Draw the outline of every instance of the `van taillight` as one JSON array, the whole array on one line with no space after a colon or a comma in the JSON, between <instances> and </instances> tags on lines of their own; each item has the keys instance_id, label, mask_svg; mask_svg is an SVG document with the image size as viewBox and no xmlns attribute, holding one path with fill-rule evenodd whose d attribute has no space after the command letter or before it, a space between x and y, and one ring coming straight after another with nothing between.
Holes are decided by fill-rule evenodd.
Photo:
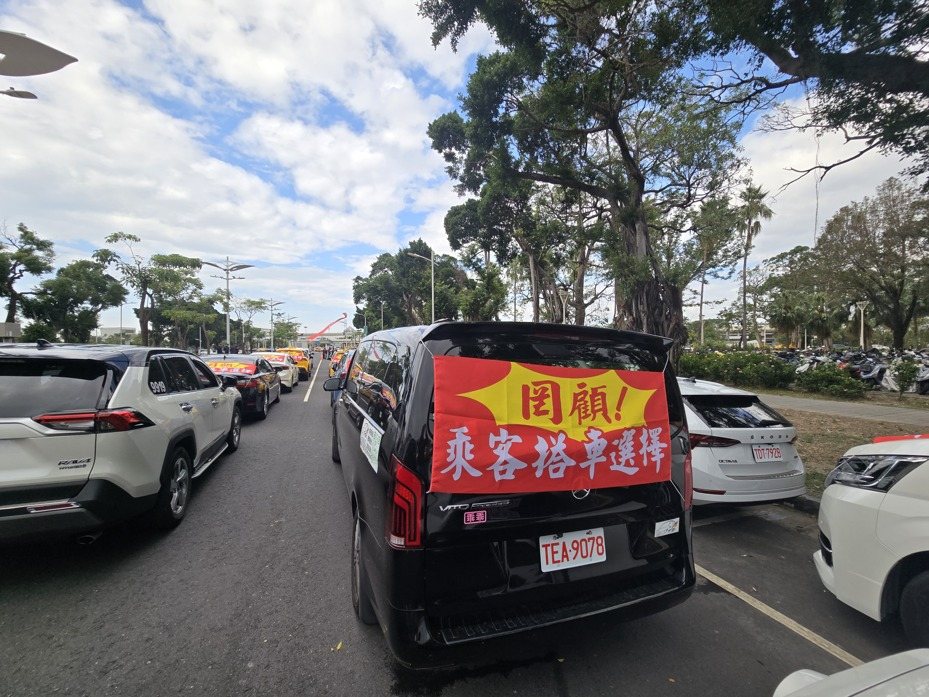
<instances>
[{"instance_id":1,"label":"van taillight","mask_svg":"<svg viewBox=\"0 0 929 697\"><path fill-rule=\"evenodd\" d=\"M392 455L391 462L393 477L391 492L391 512L389 520L388 541L392 547L400 549L418 548L422 546L423 515L423 503L424 495L422 482L416 474L401 463L399 459Z\"/></svg>"},{"instance_id":2,"label":"van taillight","mask_svg":"<svg viewBox=\"0 0 929 697\"><path fill-rule=\"evenodd\" d=\"M692 508L693 496L693 481L692 460L692 456L691 452L688 452L685 457L684 464L684 509L686 510Z\"/></svg>"},{"instance_id":3,"label":"van taillight","mask_svg":"<svg viewBox=\"0 0 929 697\"><path fill-rule=\"evenodd\" d=\"M117 409L92 412L72 412L43 414L33 417L34 421L54 430L77 432L112 432L127 431L153 425L152 421L137 411L128 409Z\"/></svg>"}]
</instances>

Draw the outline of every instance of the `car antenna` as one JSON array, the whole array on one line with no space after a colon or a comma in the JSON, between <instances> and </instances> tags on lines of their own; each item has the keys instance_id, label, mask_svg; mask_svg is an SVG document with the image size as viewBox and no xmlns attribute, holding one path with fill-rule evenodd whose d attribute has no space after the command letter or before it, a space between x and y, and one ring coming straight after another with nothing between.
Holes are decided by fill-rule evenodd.
<instances>
[{"instance_id":1,"label":"car antenna","mask_svg":"<svg viewBox=\"0 0 929 697\"><path fill-rule=\"evenodd\" d=\"M37 349L45 349L51 347L52 343L45 339L41 338L36 341Z\"/></svg>"}]
</instances>

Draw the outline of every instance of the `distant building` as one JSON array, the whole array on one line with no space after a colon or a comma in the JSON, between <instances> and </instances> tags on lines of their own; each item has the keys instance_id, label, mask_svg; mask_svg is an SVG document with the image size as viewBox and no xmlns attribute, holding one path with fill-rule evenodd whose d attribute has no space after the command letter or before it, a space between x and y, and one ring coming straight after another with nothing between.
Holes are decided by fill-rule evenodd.
<instances>
[{"instance_id":1,"label":"distant building","mask_svg":"<svg viewBox=\"0 0 929 697\"><path fill-rule=\"evenodd\" d=\"M117 337L121 334L128 336L134 336L138 333L136 329L128 327L101 327L94 331L94 336L104 340L113 337Z\"/></svg>"},{"instance_id":2,"label":"distant building","mask_svg":"<svg viewBox=\"0 0 929 697\"><path fill-rule=\"evenodd\" d=\"M19 342L22 336L22 329L20 323L15 322L11 323L2 322L4 323L0 323L0 343L14 343Z\"/></svg>"}]
</instances>

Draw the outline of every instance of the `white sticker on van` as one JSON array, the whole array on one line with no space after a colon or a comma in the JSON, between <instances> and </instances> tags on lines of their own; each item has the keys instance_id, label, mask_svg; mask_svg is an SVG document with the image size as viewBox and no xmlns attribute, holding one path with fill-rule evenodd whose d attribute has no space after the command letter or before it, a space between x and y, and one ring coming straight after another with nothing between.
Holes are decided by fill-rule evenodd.
<instances>
[{"instance_id":1,"label":"white sticker on van","mask_svg":"<svg viewBox=\"0 0 929 697\"><path fill-rule=\"evenodd\" d=\"M364 418L360 436L360 446L362 451L375 472L378 472L378 456L382 433L367 419Z\"/></svg>"}]
</instances>

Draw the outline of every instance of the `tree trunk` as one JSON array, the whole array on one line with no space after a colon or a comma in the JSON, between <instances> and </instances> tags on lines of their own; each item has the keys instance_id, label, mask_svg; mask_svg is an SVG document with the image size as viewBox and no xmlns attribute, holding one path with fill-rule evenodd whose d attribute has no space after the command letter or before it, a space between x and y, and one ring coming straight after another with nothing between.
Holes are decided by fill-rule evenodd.
<instances>
[{"instance_id":1,"label":"tree trunk","mask_svg":"<svg viewBox=\"0 0 929 697\"><path fill-rule=\"evenodd\" d=\"M704 344L704 300L705 280L706 274L704 271L701 275L699 302L699 342L702 347ZM704 267L706 260L706 255L704 252Z\"/></svg>"},{"instance_id":2,"label":"tree trunk","mask_svg":"<svg viewBox=\"0 0 929 697\"><path fill-rule=\"evenodd\" d=\"M16 321L16 317L19 298L19 294L16 292L11 283L8 285L7 290L9 300L8 305L6 320L7 323L12 323Z\"/></svg>"},{"instance_id":3,"label":"tree trunk","mask_svg":"<svg viewBox=\"0 0 929 697\"><path fill-rule=\"evenodd\" d=\"M539 306L539 287L534 257L532 253L527 253L530 278L530 292L532 304L533 322L539 322L540 307Z\"/></svg>"},{"instance_id":4,"label":"tree trunk","mask_svg":"<svg viewBox=\"0 0 929 697\"><path fill-rule=\"evenodd\" d=\"M750 234L746 232L746 244L743 257L742 276L742 316L739 348L746 349L747 329L747 259L749 252L748 235Z\"/></svg>"},{"instance_id":5,"label":"tree trunk","mask_svg":"<svg viewBox=\"0 0 929 697\"><path fill-rule=\"evenodd\" d=\"M586 321L586 312L585 293L586 273L589 262L590 246L585 244L580 247L577 263L576 274L573 284L573 300L574 324L579 325L584 325Z\"/></svg>"}]
</instances>

